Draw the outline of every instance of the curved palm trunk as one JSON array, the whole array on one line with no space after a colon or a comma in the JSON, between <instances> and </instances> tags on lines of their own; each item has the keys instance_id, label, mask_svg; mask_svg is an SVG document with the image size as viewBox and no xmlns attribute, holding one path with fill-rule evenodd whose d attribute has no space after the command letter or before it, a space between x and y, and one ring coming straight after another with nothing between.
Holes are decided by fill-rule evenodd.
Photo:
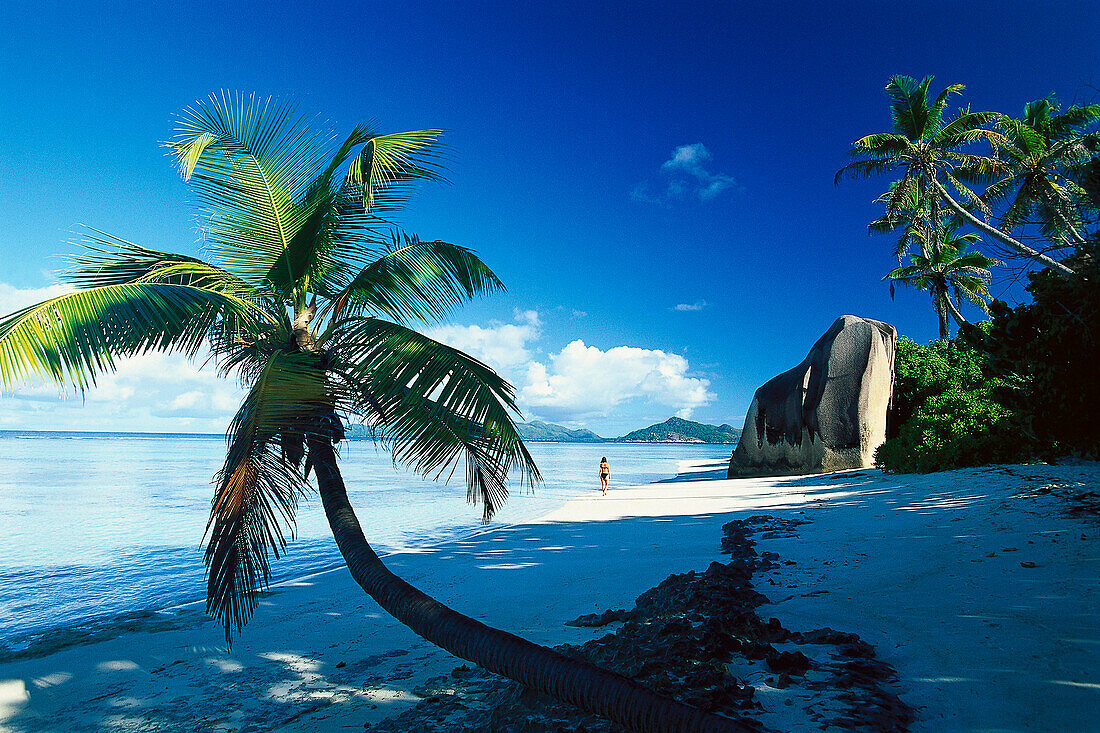
<instances>
[{"instance_id":1,"label":"curved palm trunk","mask_svg":"<svg viewBox=\"0 0 1100 733\"><path fill-rule=\"evenodd\" d=\"M1069 277L1076 274L1074 270L1048 256L1026 245L976 217L952 197L937 179L931 177L932 182L938 193L953 210L966 221L980 231L1016 251L1051 269L1064 277Z\"/></svg>"},{"instance_id":2,"label":"curved palm trunk","mask_svg":"<svg viewBox=\"0 0 1100 733\"><path fill-rule=\"evenodd\" d=\"M310 439L309 448L322 502L338 546L354 579L380 606L419 635L455 655L577 707L602 716L634 730L650 732L705 732L746 733L753 730L732 719L714 715L659 695L625 677L568 657L467 617L429 597L388 570L365 539L350 502L329 441Z\"/></svg>"},{"instance_id":3,"label":"curved palm trunk","mask_svg":"<svg viewBox=\"0 0 1100 733\"><path fill-rule=\"evenodd\" d=\"M968 321L964 318L959 310L948 294L944 294L944 300L948 311L959 327L968 324Z\"/></svg>"}]
</instances>

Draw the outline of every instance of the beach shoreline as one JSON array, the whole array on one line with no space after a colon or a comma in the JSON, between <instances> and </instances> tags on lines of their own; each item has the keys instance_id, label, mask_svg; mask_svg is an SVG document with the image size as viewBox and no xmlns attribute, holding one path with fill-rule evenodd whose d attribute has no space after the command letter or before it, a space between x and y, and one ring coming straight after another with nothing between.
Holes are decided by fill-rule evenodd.
<instances>
[{"instance_id":1,"label":"beach shoreline","mask_svg":"<svg viewBox=\"0 0 1100 733\"><path fill-rule=\"evenodd\" d=\"M921 711L913 729L1087 730L1086 711L1096 704L1100 683L1089 652L1100 640L1096 540L1100 535L1095 514L1073 511L1075 497L1097 489L1099 466L1003 466L917 476L891 476L872 470L816 476L726 480L719 462L684 462L678 479L584 495L534 521L490 528L474 537L389 555L391 570L455 609L544 645L582 644L609 630L565 626L579 616L632 606L638 595L675 573L704 570L721 557L722 525L759 514L801 521L795 536L760 536L758 550L775 553L781 562L753 581L771 603L758 611L794 629L834 628L858 634L898 671L900 698ZM264 596L253 620L228 653L217 627L196 612L153 632L138 627L110 638L0 664L0 728L7 730L301 730L359 729L412 708L419 700L413 689L463 662L420 639L380 610L339 568L286 583ZM761 677L761 705L782 707L782 697Z\"/></svg>"}]
</instances>

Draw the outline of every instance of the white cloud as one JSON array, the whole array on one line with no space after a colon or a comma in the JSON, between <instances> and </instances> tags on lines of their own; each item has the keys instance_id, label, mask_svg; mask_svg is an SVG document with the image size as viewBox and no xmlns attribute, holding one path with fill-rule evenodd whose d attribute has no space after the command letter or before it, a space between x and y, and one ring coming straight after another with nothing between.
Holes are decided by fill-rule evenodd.
<instances>
[{"instance_id":1,"label":"white cloud","mask_svg":"<svg viewBox=\"0 0 1100 733\"><path fill-rule=\"evenodd\" d=\"M517 309L514 314L516 322L511 324L493 323L488 327L476 326L444 325L427 329L425 333L431 338L459 349L500 371L506 372L510 369L526 363L532 358L527 348L527 343L538 339L541 333L541 323L538 312L533 310L521 311Z\"/></svg>"},{"instance_id":2,"label":"white cloud","mask_svg":"<svg viewBox=\"0 0 1100 733\"><path fill-rule=\"evenodd\" d=\"M431 336L463 350L493 367L516 386L518 401L526 419L536 418L577 425L589 419L612 416L628 419L633 415L657 412L689 417L693 410L715 399L707 379L689 376L690 367L685 357L664 351L623 346L602 350L579 339L544 357L534 356L532 346L541 337L541 322L537 312L516 312L516 324L495 323L488 326L445 326L431 330Z\"/></svg>"},{"instance_id":3,"label":"white cloud","mask_svg":"<svg viewBox=\"0 0 1100 733\"><path fill-rule=\"evenodd\" d=\"M64 285L51 285L39 288L20 289L5 283L0 283L0 317L7 315L26 307L72 291L71 287Z\"/></svg>"},{"instance_id":4,"label":"white cloud","mask_svg":"<svg viewBox=\"0 0 1100 733\"><path fill-rule=\"evenodd\" d=\"M662 204L691 197L697 197L702 201L710 201L726 190L737 187L736 179L724 173L708 171L707 164L712 156L702 143L696 143L675 148L670 158L661 165L662 178L659 183L644 181L638 184L632 192L631 197L636 200Z\"/></svg>"},{"instance_id":5,"label":"white cloud","mask_svg":"<svg viewBox=\"0 0 1100 733\"><path fill-rule=\"evenodd\" d=\"M681 303L674 306L673 310L684 312L693 312L702 310L707 306L706 301L702 300L699 300L692 304Z\"/></svg>"},{"instance_id":6,"label":"white cloud","mask_svg":"<svg viewBox=\"0 0 1100 733\"><path fill-rule=\"evenodd\" d=\"M671 409L682 415L690 415L692 410L711 401L715 397L709 390L709 380L686 376L689 369L687 360L676 354L627 346L616 347L603 351L578 339L565 346L559 353L550 355L548 365L534 361L528 367L519 392L520 401L539 414L554 419L578 420L595 416L608 416L614 410L629 403L643 403L649 406Z\"/></svg>"}]
</instances>

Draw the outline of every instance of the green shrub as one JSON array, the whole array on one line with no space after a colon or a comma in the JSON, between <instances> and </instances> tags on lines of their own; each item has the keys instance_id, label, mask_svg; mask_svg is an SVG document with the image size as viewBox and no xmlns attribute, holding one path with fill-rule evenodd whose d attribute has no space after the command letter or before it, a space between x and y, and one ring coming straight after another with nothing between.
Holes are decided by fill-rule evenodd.
<instances>
[{"instance_id":1,"label":"green shrub","mask_svg":"<svg viewBox=\"0 0 1100 733\"><path fill-rule=\"evenodd\" d=\"M888 419L888 440L875 452L876 465L888 471L924 473L955 468L1018 460L1030 451L1030 441L1021 433L1016 415L1005 403L1005 396L1015 388L1009 380L986 376L984 354L961 339L950 341L937 340L924 347L904 337L899 340L895 363L895 392Z\"/></svg>"}]
</instances>

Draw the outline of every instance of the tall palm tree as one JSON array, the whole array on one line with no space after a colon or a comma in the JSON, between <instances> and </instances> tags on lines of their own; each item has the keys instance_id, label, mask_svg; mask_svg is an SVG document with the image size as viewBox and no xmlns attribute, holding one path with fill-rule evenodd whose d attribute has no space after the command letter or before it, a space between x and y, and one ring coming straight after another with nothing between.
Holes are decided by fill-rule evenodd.
<instances>
[{"instance_id":1,"label":"tall palm tree","mask_svg":"<svg viewBox=\"0 0 1100 733\"><path fill-rule=\"evenodd\" d=\"M1011 230L1029 222L1033 215L1037 216L1043 234L1052 241L1062 241L1079 248L1086 240L1080 229L1085 225L1084 212L1092 206L1087 194L1075 181L1095 155L1094 149L1100 144L1100 132L1088 130L1100 120L1100 105L1073 106L1061 114L1055 99L1047 98L1025 104L1022 118L1018 120L1003 116L997 122L1005 136L998 146L997 155L1009 168L1006 176L989 187L982 198L993 201L1015 194L1002 219L1002 229Z\"/></svg>"},{"instance_id":2,"label":"tall palm tree","mask_svg":"<svg viewBox=\"0 0 1100 733\"><path fill-rule=\"evenodd\" d=\"M486 520L507 497L505 478L512 469L532 483L540 478L537 467L520 439L511 415L516 409L512 387L488 367L461 352L423 336L410 326L442 317L451 307L475 295L502 289L500 281L474 253L462 246L395 233L385 216L398 208L415 182L440 180L439 129L383 134L361 124L337 146L289 104L222 95L184 110L169 148L209 216L205 236L210 261L150 249L101 233L92 234L66 277L78 289L0 319L0 378L7 390L35 375L84 391L120 359L154 350L196 354L206 344L223 374L236 374L248 391L228 430L227 458L215 481L206 552L208 611L223 624L227 644L250 618L269 576L269 554L280 556L311 470L333 533L352 576L383 608L426 639L483 667L637 730L746 730L738 723L656 695L633 681L476 622L435 601L391 573L368 545L346 493L333 446L343 437L342 416L363 419L390 449L395 460L436 478L465 458L468 498L483 503Z\"/></svg>"},{"instance_id":3,"label":"tall palm tree","mask_svg":"<svg viewBox=\"0 0 1100 733\"><path fill-rule=\"evenodd\" d=\"M984 127L999 118L995 112L974 112L964 107L953 119L945 120L945 111L951 96L963 92L963 84L950 85L933 99L929 100L929 86L934 77L928 76L918 82L909 76L895 75L885 87L891 101L893 131L868 135L855 141L848 154L857 159L837 172L835 179L836 184L845 176L864 177L901 170L903 175L895 189L899 198L909 191L911 182L933 197L932 208L933 226L938 226L940 202L946 204L957 216L989 237L1063 275L1073 275L1073 269L1001 231L979 218L949 193L943 182L947 182L972 204L990 213L981 198L967 186L964 180L979 180L991 183L1004 171L1005 165L996 159L966 151L966 146L984 139L998 145L1003 139L1002 134ZM901 201L888 195L887 206L890 211Z\"/></svg>"},{"instance_id":4,"label":"tall palm tree","mask_svg":"<svg viewBox=\"0 0 1100 733\"><path fill-rule=\"evenodd\" d=\"M949 314L960 326L967 322L959 310L957 303L963 296L985 312L991 274L989 268L996 265L997 261L979 252L968 252L967 248L981 240L977 233L960 234L961 221L954 217L943 223L931 236L924 228L912 229L913 237L920 242L920 251L909 255L911 264L893 269L882 279L889 279L892 298L897 284L928 291L938 318L940 339L949 339Z\"/></svg>"}]
</instances>

